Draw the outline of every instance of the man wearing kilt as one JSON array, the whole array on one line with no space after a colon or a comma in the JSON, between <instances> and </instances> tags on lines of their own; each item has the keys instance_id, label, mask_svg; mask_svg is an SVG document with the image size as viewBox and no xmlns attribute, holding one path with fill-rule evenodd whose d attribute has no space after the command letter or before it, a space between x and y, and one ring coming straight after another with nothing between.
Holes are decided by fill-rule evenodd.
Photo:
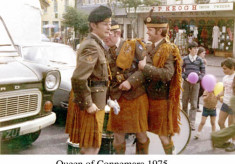
<instances>
[{"instance_id":1,"label":"man wearing kilt","mask_svg":"<svg viewBox=\"0 0 235 164\"><path fill-rule=\"evenodd\" d=\"M148 130L147 118L149 103L148 105L148 100L144 85L144 78L142 72L138 70L138 61L143 59L145 50L144 45L140 40L136 39L132 40L125 40L121 39L121 31L119 26L117 22L112 20L111 33L109 37L104 40L107 46L109 46L109 53L108 60L112 77L109 90L109 94L112 100L117 100L119 104L120 108L120 112L116 114L113 108L109 114L109 118L107 128L108 131L112 131L114 135L113 147L116 154L125 154L126 147L125 138L125 134L130 133L136 133L136 154L148 154L149 139L146 134L146 130Z\"/></svg>"},{"instance_id":2,"label":"man wearing kilt","mask_svg":"<svg viewBox=\"0 0 235 164\"><path fill-rule=\"evenodd\" d=\"M103 6L99 6L92 11L89 16L88 19L90 27L90 33L88 37L82 42L77 52L77 64L71 80L72 84L72 90L74 94L73 103L70 102L67 116L66 127L66 133L68 133L72 143L79 143L80 151L81 154L97 154L101 145L103 125L104 117L105 113L104 109L106 104L106 94L108 86L108 71L103 40L109 36L111 24L111 19L112 11L107 7Z\"/></svg>"},{"instance_id":3,"label":"man wearing kilt","mask_svg":"<svg viewBox=\"0 0 235 164\"><path fill-rule=\"evenodd\" d=\"M181 57L178 48L168 40L167 35L169 29L166 17L151 16L153 9L151 9L149 16L144 20L147 27L148 40L153 43L147 46L147 56L143 60L139 62L139 68L143 73L146 80L146 87L149 100L148 125L149 131L158 135L164 148L165 154L172 154L174 149L174 143L173 145L172 137L175 133L179 133L180 127L179 128L180 112L180 103L181 81Z\"/></svg>"}]
</instances>

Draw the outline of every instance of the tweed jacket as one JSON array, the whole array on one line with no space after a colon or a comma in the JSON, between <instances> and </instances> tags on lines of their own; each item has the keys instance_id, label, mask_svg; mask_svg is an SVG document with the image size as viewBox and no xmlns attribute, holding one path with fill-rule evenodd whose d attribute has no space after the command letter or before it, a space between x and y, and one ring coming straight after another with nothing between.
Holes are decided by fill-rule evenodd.
<instances>
[{"instance_id":1,"label":"tweed jacket","mask_svg":"<svg viewBox=\"0 0 235 164\"><path fill-rule=\"evenodd\" d=\"M166 43L166 40L164 39L157 45L158 46L153 48L152 44L147 46L147 63L145 67L144 68L143 73L146 79L146 88L149 99L150 98L155 100L156 99L160 99L160 100L164 99L168 99L169 93L169 87L171 79L173 76L175 71L174 62L174 58L172 54L169 55L168 59L167 59L163 68L158 68L154 66L153 65L153 59L154 55L162 55L160 54L156 54L157 51L163 43Z\"/></svg>"},{"instance_id":2,"label":"tweed jacket","mask_svg":"<svg viewBox=\"0 0 235 164\"><path fill-rule=\"evenodd\" d=\"M107 52L104 48L101 41L97 37L91 33L81 44L77 52L77 64L71 80L72 82L72 88L74 92L74 102L78 104L78 105L81 110L86 109L92 105L92 103L96 104L99 109L104 109L106 102L107 85L105 85L102 83L100 85L90 86L91 82L104 82L108 82L108 74L106 56Z\"/></svg>"},{"instance_id":3,"label":"tweed jacket","mask_svg":"<svg viewBox=\"0 0 235 164\"><path fill-rule=\"evenodd\" d=\"M143 58L144 51L145 51L141 44L137 41L136 40L135 51L135 56L130 69L124 70L123 70L116 65L116 60L125 41L124 39L121 39L119 47L117 47L115 54L111 54L113 53L109 51L108 60L112 76L112 78L109 90L109 95L114 101L114 99L118 100L123 95L126 99L130 100L138 97L145 93L146 93L144 85L143 85L145 80L144 79L143 73L140 71L138 71L138 61L142 60ZM119 74L123 74L125 79L123 81L127 80L129 81L131 85L131 89L128 91L122 91L118 88L121 83L118 83L115 76Z\"/></svg>"}]
</instances>

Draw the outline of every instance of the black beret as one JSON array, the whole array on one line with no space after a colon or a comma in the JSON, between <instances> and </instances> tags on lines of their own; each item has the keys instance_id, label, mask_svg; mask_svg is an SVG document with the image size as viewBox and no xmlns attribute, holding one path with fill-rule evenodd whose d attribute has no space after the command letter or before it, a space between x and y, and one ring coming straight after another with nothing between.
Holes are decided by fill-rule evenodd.
<instances>
[{"instance_id":1,"label":"black beret","mask_svg":"<svg viewBox=\"0 0 235 164\"><path fill-rule=\"evenodd\" d=\"M112 19L111 24L111 30L115 30L120 29L120 27L117 21L116 21Z\"/></svg>"},{"instance_id":2,"label":"black beret","mask_svg":"<svg viewBox=\"0 0 235 164\"><path fill-rule=\"evenodd\" d=\"M111 18L112 14L112 13L111 9L105 6L102 6L102 5L98 7L91 11L90 15L89 15L88 20L89 22L98 23L96 22L101 22L108 18Z\"/></svg>"},{"instance_id":3,"label":"black beret","mask_svg":"<svg viewBox=\"0 0 235 164\"><path fill-rule=\"evenodd\" d=\"M145 23L147 27L168 27L168 21L166 17L162 16L149 16L144 20L144 24Z\"/></svg>"}]
</instances>

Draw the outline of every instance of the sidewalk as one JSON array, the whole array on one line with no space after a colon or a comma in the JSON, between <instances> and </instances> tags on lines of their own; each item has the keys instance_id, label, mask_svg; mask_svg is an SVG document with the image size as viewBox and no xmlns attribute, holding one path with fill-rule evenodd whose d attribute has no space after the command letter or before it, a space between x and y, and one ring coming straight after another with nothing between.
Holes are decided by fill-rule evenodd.
<instances>
[{"instance_id":1,"label":"sidewalk","mask_svg":"<svg viewBox=\"0 0 235 164\"><path fill-rule=\"evenodd\" d=\"M221 62L226 59L225 57L215 56L212 54L208 54L206 55L207 65L210 66L221 67Z\"/></svg>"}]
</instances>

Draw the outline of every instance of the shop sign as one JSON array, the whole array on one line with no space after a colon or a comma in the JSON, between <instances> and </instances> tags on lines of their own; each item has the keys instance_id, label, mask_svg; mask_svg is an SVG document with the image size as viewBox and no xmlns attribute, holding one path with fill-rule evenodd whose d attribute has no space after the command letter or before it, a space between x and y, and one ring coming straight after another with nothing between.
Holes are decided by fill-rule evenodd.
<instances>
[{"instance_id":1,"label":"shop sign","mask_svg":"<svg viewBox=\"0 0 235 164\"><path fill-rule=\"evenodd\" d=\"M196 4L178 5L160 6L154 6L154 11L152 12L185 12L208 11L220 11L229 10L233 10L233 3L216 3L214 4ZM153 7L138 7L136 12L139 13L145 13L149 12L152 8ZM134 8L131 8L130 11L130 13L134 13Z\"/></svg>"},{"instance_id":2,"label":"shop sign","mask_svg":"<svg viewBox=\"0 0 235 164\"><path fill-rule=\"evenodd\" d=\"M229 17L234 17L235 15L235 11L225 11L221 13L222 12L216 11L203 11L199 12L174 12L162 13L164 12L158 13L158 16L162 16L174 18L174 17L178 18L179 17L183 18L200 17L219 17L217 18L222 17L220 18Z\"/></svg>"}]
</instances>

